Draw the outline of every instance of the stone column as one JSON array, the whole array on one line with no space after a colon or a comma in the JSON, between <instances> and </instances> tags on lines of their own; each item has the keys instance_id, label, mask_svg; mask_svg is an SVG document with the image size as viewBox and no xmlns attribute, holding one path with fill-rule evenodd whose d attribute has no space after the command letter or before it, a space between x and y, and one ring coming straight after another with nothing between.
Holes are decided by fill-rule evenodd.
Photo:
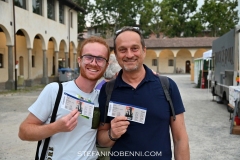
<instances>
[{"instance_id":1,"label":"stone column","mask_svg":"<svg viewBox=\"0 0 240 160\"><path fill-rule=\"evenodd\" d=\"M15 64L13 64L13 46L8 46L8 80L5 84L5 88L10 90L14 90L15 83L13 78L14 76L13 77L14 73L14 68Z\"/></svg>"},{"instance_id":2,"label":"stone column","mask_svg":"<svg viewBox=\"0 0 240 160\"><path fill-rule=\"evenodd\" d=\"M155 72L159 73L159 57L157 57L156 61L157 59L157 71Z\"/></svg>"},{"instance_id":3,"label":"stone column","mask_svg":"<svg viewBox=\"0 0 240 160\"><path fill-rule=\"evenodd\" d=\"M65 52L65 68L70 68L69 65L69 60L67 59L69 58L68 54L69 56L68 52Z\"/></svg>"},{"instance_id":4,"label":"stone column","mask_svg":"<svg viewBox=\"0 0 240 160\"><path fill-rule=\"evenodd\" d=\"M74 61L73 68L76 69L77 68L76 64L77 60L77 53L74 53Z\"/></svg>"},{"instance_id":5,"label":"stone column","mask_svg":"<svg viewBox=\"0 0 240 160\"><path fill-rule=\"evenodd\" d=\"M32 74L32 50L30 47L28 50L28 79L26 81L26 86L31 87L33 85Z\"/></svg>"},{"instance_id":6,"label":"stone column","mask_svg":"<svg viewBox=\"0 0 240 160\"><path fill-rule=\"evenodd\" d=\"M43 84L48 84L49 80L47 74L47 65L46 54L46 50L43 50L43 76L41 82Z\"/></svg>"},{"instance_id":7,"label":"stone column","mask_svg":"<svg viewBox=\"0 0 240 160\"><path fill-rule=\"evenodd\" d=\"M58 60L58 51L55 51L55 63L54 61L55 67L55 77L58 77L58 65L59 67Z\"/></svg>"},{"instance_id":8,"label":"stone column","mask_svg":"<svg viewBox=\"0 0 240 160\"><path fill-rule=\"evenodd\" d=\"M176 57L174 57L174 69L173 73L176 73Z\"/></svg>"}]
</instances>

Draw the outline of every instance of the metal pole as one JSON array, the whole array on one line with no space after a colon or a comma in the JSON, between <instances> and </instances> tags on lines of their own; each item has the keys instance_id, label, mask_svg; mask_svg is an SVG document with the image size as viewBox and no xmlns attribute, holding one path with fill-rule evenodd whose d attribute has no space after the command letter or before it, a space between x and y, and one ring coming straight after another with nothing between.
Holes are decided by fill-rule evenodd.
<instances>
[{"instance_id":1,"label":"metal pole","mask_svg":"<svg viewBox=\"0 0 240 160\"><path fill-rule=\"evenodd\" d=\"M70 68L70 42L71 44L70 35L71 21L71 12L72 8L70 8L69 11L69 34L68 32L69 36L69 48L68 59L66 61L68 62L68 66L65 67L68 67Z\"/></svg>"},{"instance_id":2,"label":"metal pole","mask_svg":"<svg viewBox=\"0 0 240 160\"><path fill-rule=\"evenodd\" d=\"M15 64L14 62L15 66L15 90L17 90L17 74L16 61L17 61L16 56L16 32L15 17L15 9L14 0L12 1L13 5L12 3L13 7L13 20L14 34L14 56Z\"/></svg>"}]
</instances>

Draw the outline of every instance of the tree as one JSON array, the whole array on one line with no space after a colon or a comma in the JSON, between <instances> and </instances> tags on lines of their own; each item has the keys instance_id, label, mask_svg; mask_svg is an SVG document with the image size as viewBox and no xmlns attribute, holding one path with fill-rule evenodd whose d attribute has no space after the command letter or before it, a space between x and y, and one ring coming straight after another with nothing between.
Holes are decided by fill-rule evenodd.
<instances>
[{"instance_id":1,"label":"tree","mask_svg":"<svg viewBox=\"0 0 240 160\"><path fill-rule=\"evenodd\" d=\"M160 4L158 0L151 0L147 1L144 1L143 8L139 12L140 17L139 24L140 27L142 31L143 29L143 36L146 38L152 33L156 35L157 37L158 38L161 31L161 22L162 24L160 17L160 13L161 9L160 8Z\"/></svg>"},{"instance_id":2,"label":"tree","mask_svg":"<svg viewBox=\"0 0 240 160\"><path fill-rule=\"evenodd\" d=\"M95 5L91 5L90 7L92 12L92 21L91 25L94 26L98 26L98 27L103 35L105 35L107 31L112 33L110 34L112 34L117 30L123 26L137 26L137 23L138 11L142 8L144 0L120 0L122 1L116 0L95 0Z\"/></svg>"},{"instance_id":3,"label":"tree","mask_svg":"<svg viewBox=\"0 0 240 160\"><path fill-rule=\"evenodd\" d=\"M160 4L161 10L160 15L162 22L162 27L164 34L170 37L192 37L197 35L201 32L202 28L200 22L198 21L198 17L194 16L196 12L197 4L197 0L190 0L192 1L186 0L163 0Z\"/></svg>"},{"instance_id":4,"label":"tree","mask_svg":"<svg viewBox=\"0 0 240 160\"><path fill-rule=\"evenodd\" d=\"M81 12L78 12L78 33L82 33L86 27L86 23L85 16L87 15ZM87 13L90 12L91 12L90 7L89 9L90 4L89 0L74 0L74 2L84 9L85 9Z\"/></svg>"},{"instance_id":5,"label":"tree","mask_svg":"<svg viewBox=\"0 0 240 160\"><path fill-rule=\"evenodd\" d=\"M227 32L235 26L238 22L239 21L238 12L236 9L238 5L238 1L236 0L205 0L204 3L204 4L200 9L198 16L201 17L201 22L205 28L205 30L209 30L212 37L213 36L220 36Z\"/></svg>"}]
</instances>

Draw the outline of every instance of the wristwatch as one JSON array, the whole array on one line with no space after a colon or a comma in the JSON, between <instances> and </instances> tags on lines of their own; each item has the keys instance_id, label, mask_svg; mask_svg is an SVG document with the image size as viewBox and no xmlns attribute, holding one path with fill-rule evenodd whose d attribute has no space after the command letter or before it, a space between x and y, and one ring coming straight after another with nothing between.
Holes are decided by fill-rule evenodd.
<instances>
[{"instance_id":1,"label":"wristwatch","mask_svg":"<svg viewBox=\"0 0 240 160\"><path fill-rule=\"evenodd\" d=\"M111 127L108 131L108 135L110 139L110 140L115 141L119 140L117 139L119 138L113 138L111 135Z\"/></svg>"}]
</instances>

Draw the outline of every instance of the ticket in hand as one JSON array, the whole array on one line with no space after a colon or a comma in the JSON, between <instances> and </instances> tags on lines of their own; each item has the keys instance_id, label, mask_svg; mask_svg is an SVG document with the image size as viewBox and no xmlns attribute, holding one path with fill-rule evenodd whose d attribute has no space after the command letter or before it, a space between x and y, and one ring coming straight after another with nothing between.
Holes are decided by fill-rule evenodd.
<instances>
[{"instance_id":1,"label":"ticket in hand","mask_svg":"<svg viewBox=\"0 0 240 160\"><path fill-rule=\"evenodd\" d=\"M126 116L128 120L144 124L145 122L146 115L147 109L145 108L140 107L127 104L120 103L118 102L110 101L109 104L108 113L107 115L112 117L121 116Z\"/></svg>"},{"instance_id":2,"label":"ticket in hand","mask_svg":"<svg viewBox=\"0 0 240 160\"><path fill-rule=\"evenodd\" d=\"M75 109L79 109L78 110L80 113L80 115L86 116L90 118L94 117L93 116L94 106L94 104L83 100L66 93L64 93L63 98L63 102L61 106L63 108L71 111Z\"/></svg>"}]
</instances>

